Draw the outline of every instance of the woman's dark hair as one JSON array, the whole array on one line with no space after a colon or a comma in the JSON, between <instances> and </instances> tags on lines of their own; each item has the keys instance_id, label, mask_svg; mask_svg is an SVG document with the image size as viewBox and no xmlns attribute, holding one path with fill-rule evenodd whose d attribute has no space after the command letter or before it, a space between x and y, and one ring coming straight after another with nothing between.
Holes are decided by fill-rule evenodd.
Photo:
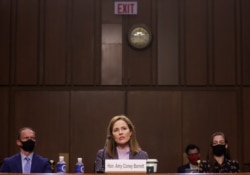
<instances>
[{"instance_id":1,"label":"woman's dark hair","mask_svg":"<svg viewBox=\"0 0 250 175\"><path fill-rule=\"evenodd\" d=\"M135 127L131 121L127 116L123 115L116 115L118 116L114 116L110 121L107 130L107 138L109 138L107 144L106 151L109 157L112 158L116 158L117 156L116 146L117 146L116 142L114 140L112 132L113 130L113 125L119 120L123 120L127 124L129 129L132 133L132 134L129 141L130 151L133 154L135 154L141 150L141 149L138 142L136 138L136 134Z\"/></svg>"},{"instance_id":2,"label":"woman's dark hair","mask_svg":"<svg viewBox=\"0 0 250 175\"><path fill-rule=\"evenodd\" d=\"M209 161L210 165L210 171L211 173L214 168L214 165L216 161L214 158L213 149L212 151L213 144L213 140L215 136L221 136L223 137L225 141L225 145L227 145L226 152L224 155L224 158L229 159L231 159L229 147L228 142L228 140L223 132L215 132L211 135L210 140L210 144L209 149L207 155L207 161Z\"/></svg>"}]
</instances>

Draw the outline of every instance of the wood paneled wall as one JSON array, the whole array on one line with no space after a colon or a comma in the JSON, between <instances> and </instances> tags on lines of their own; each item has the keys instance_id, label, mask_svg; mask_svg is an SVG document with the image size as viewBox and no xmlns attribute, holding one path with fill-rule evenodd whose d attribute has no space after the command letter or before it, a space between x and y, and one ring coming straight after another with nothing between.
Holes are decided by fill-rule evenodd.
<instances>
[{"instance_id":1,"label":"wood paneled wall","mask_svg":"<svg viewBox=\"0 0 250 175\"><path fill-rule=\"evenodd\" d=\"M18 149L15 144L16 133L19 128L25 126L32 126L37 131L37 143L36 152L44 156L57 161L59 153L69 153L68 172L74 172L74 165L78 156L82 156L86 167L86 172L92 172L97 150L103 147L105 139L106 128L110 118L115 115L125 113L130 117L136 126L138 139L142 148L148 152L151 158L159 159L158 172L175 172L177 167L183 163L183 154L185 147L188 143L194 143L200 146L203 160L209 147L209 136L215 131L224 131L228 137L232 156L240 161L242 171L250 170L249 133L250 76L250 34L250 0L138 0L138 15L114 15L114 0L0 0L0 111L2 132L0 134L3 143L0 152L0 159L15 153ZM127 40L127 33L130 27L138 23L143 23L149 26L153 34L153 41L147 49L137 50L130 47Z\"/></svg>"}]
</instances>

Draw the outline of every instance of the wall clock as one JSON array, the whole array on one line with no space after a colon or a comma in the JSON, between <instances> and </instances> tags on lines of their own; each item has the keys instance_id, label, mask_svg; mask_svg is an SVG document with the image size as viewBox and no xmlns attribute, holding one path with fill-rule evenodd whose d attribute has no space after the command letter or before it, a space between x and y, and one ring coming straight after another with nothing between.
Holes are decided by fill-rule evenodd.
<instances>
[{"instance_id":1,"label":"wall clock","mask_svg":"<svg viewBox=\"0 0 250 175\"><path fill-rule=\"evenodd\" d=\"M135 24L137 25L133 25L129 30L128 35L128 41L131 47L138 49L143 49L149 46L152 40L152 33L150 29L144 24Z\"/></svg>"}]
</instances>

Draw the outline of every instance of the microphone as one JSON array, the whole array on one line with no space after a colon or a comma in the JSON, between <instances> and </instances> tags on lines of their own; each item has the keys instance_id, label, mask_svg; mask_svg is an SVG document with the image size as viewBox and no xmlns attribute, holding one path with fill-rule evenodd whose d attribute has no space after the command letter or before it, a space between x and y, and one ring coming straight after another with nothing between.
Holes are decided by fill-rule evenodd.
<instances>
[{"instance_id":1,"label":"microphone","mask_svg":"<svg viewBox=\"0 0 250 175\"><path fill-rule=\"evenodd\" d=\"M99 173L105 173L105 156L107 144L109 140L111 137L112 136L107 136L106 140L105 141L103 152L101 162L102 160L102 165L101 168L96 172Z\"/></svg>"}]
</instances>

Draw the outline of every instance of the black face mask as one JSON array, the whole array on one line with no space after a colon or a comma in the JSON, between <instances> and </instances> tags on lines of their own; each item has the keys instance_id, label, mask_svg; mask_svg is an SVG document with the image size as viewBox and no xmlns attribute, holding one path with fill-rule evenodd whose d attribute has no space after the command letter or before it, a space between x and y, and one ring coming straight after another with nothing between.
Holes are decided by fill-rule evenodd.
<instances>
[{"instance_id":1,"label":"black face mask","mask_svg":"<svg viewBox=\"0 0 250 175\"><path fill-rule=\"evenodd\" d=\"M220 156L225 155L226 151L226 149L225 145L223 145L219 144L219 145L212 146L213 154L216 156Z\"/></svg>"},{"instance_id":2,"label":"black face mask","mask_svg":"<svg viewBox=\"0 0 250 175\"><path fill-rule=\"evenodd\" d=\"M20 141L22 144L22 146L20 146L24 151L31 152L34 150L35 146L35 141L34 141L30 139L31 140L28 140L24 142Z\"/></svg>"}]
</instances>

